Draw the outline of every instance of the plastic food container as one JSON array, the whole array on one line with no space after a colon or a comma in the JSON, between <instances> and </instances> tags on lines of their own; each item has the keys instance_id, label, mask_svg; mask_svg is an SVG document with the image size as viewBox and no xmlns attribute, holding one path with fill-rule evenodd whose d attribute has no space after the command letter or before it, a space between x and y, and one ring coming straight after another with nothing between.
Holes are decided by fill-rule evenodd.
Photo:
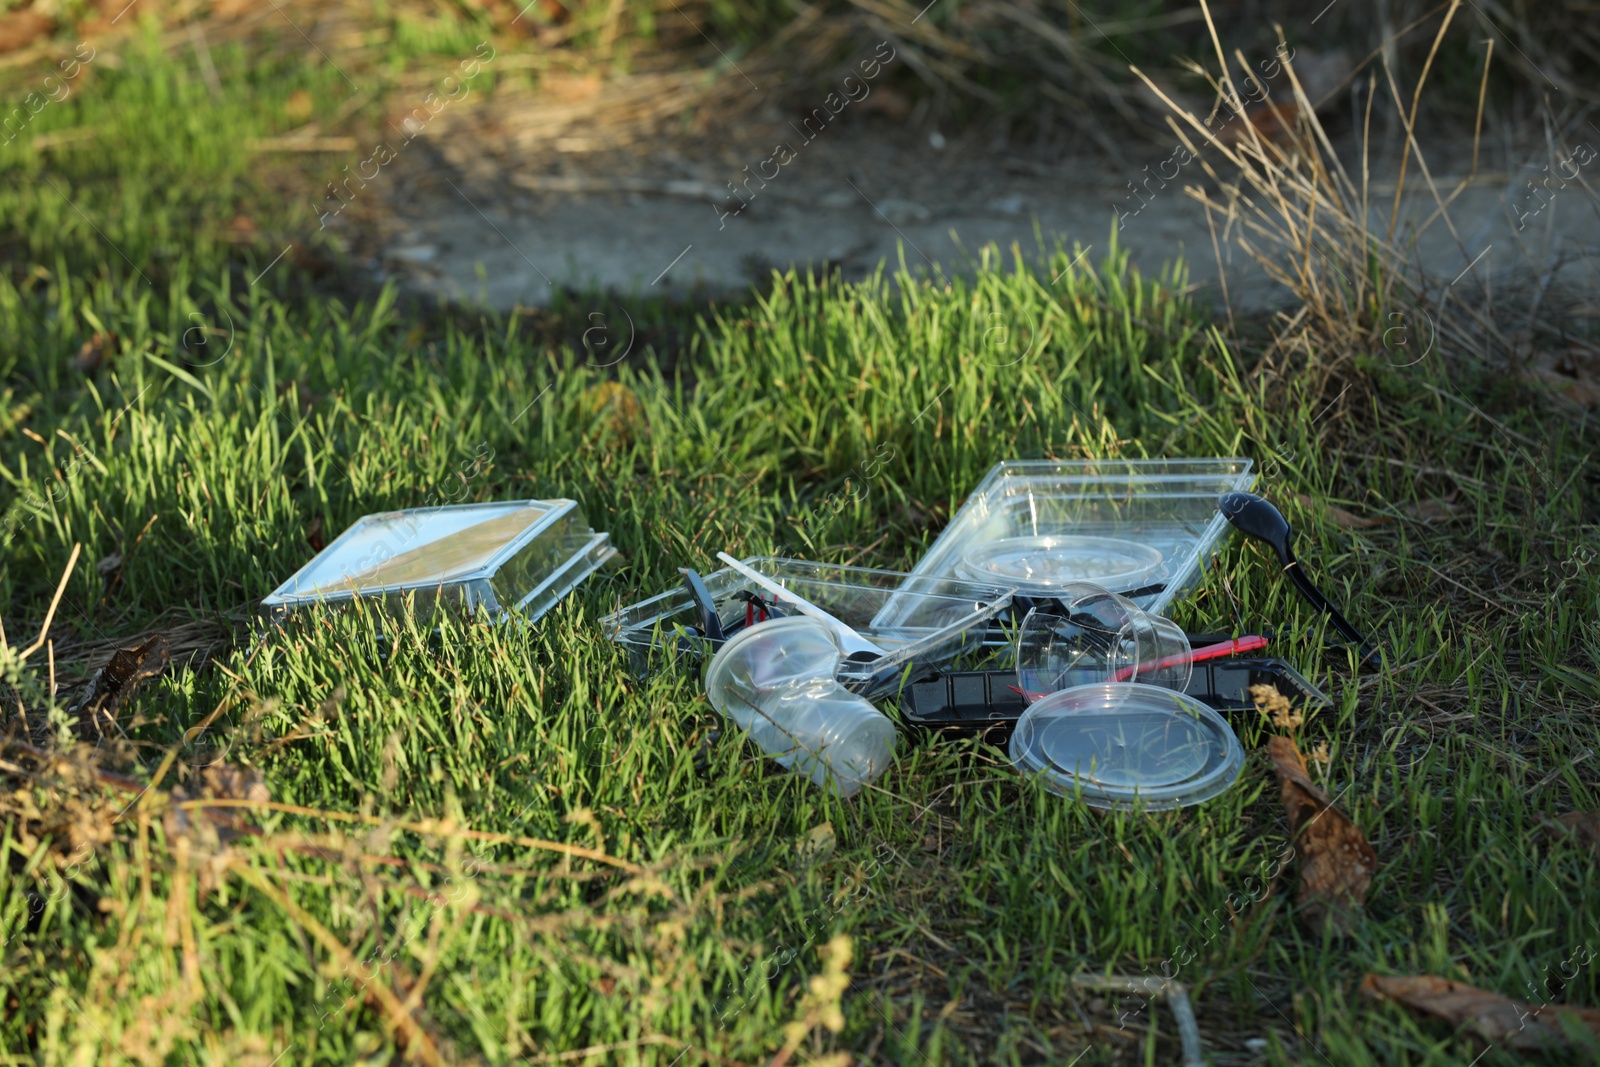
<instances>
[{"instance_id":1,"label":"plastic food container","mask_svg":"<svg viewBox=\"0 0 1600 1067\"><path fill-rule=\"evenodd\" d=\"M591 530L577 502L557 499L516 501L421 508L364 516L261 602L274 615L313 605L348 601L358 596L379 598L389 610L401 609L406 597L414 597L417 610L448 607L466 614L485 612L496 619L517 610L530 620L540 617L588 575L617 554L606 534Z\"/></svg>"},{"instance_id":2,"label":"plastic food container","mask_svg":"<svg viewBox=\"0 0 1600 1067\"><path fill-rule=\"evenodd\" d=\"M1222 494L1251 487L1253 460L1240 458L1148 460L1006 461L993 467L911 573L917 577L958 577L1013 589L1019 594L1053 596L1071 582L1091 582L1128 597L1146 611L1161 615L1196 583L1205 557L1229 529L1217 506ZM894 599L873 623L892 627L910 603Z\"/></svg>"},{"instance_id":3,"label":"plastic food container","mask_svg":"<svg viewBox=\"0 0 1600 1067\"><path fill-rule=\"evenodd\" d=\"M1231 788L1242 770L1244 751L1232 729L1218 713L1191 696L1168 689L1135 683L1109 683L1081 686L1056 692L1030 705L1017 722L1010 741L1010 755L1019 770L1038 776L1053 793L1081 797L1085 804L1095 808L1163 810L1198 804Z\"/></svg>"},{"instance_id":4,"label":"plastic food container","mask_svg":"<svg viewBox=\"0 0 1600 1067\"><path fill-rule=\"evenodd\" d=\"M908 672L913 677L982 646L989 622L1010 607L1010 591L957 578L913 576L900 572L826 564L784 558L752 557L741 562L807 599L886 650L882 658L840 661L836 676L839 682L854 692L871 697L896 690ZM607 616L601 623L607 635L635 653L635 666L642 672L649 670L656 655L671 648L699 656L715 648L700 630L700 611L687 590L681 586ZM750 581L726 567L705 575L704 582L725 632L741 629L755 613L745 595L758 592ZM894 623L873 625L892 598L899 602ZM755 629L772 623L755 621Z\"/></svg>"}]
</instances>

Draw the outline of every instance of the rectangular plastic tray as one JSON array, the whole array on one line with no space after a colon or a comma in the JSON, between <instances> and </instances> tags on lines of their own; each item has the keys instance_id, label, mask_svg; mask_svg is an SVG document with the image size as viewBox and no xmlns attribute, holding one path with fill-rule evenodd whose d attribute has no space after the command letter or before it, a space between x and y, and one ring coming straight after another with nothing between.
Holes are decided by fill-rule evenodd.
<instances>
[{"instance_id":1,"label":"rectangular plastic tray","mask_svg":"<svg viewBox=\"0 0 1600 1067\"><path fill-rule=\"evenodd\" d=\"M528 500L418 508L363 516L261 602L273 616L313 605L349 601L357 596L378 598L388 610L399 610L409 597L420 612L444 606L468 614L483 611L496 619L515 609L531 622L546 612L589 574L617 554L606 534L592 531L576 501Z\"/></svg>"},{"instance_id":2,"label":"rectangular plastic tray","mask_svg":"<svg viewBox=\"0 0 1600 1067\"><path fill-rule=\"evenodd\" d=\"M1150 460L1006 461L993 467L911 573L914 577L961 578L1029 594L1048 594L1061 579L1103 582L1113 571L1132 576L1116 592L1125 593L1146 610L1162 615L1198 581L1204 559L1229 529L1217 506L1223 493L1251 488L1253 461L1242 457ZM1080 549L1086 570L1048 573L1050 546L1065 543L1103 547L1121 544L1128 550L1115 565L1092 559L1094 552ZM894 626L906 604L894 598L873 624Z\"/></svg>"},{"instance_id":3,"label":"rectangular plastic tray","mask_svg":"<svg viewBox=\"0 0 1600 1067\"><path fill-rule=\"evenodd\" d=\"M913 678L983 644L989 622L1010 607L1010 593L990 586L942 577L917 577L898 572L768 557L753 557L742 562L838 618L886 650L886 656L865 662L843 661L835 677L842 685L869 696L894 690L909 671ZM645 674L667 650L700 658L717 647L701 629L700 608L683 585L623 609L601 620L606 635L633 652L636 670ZM723 630L731 636L756 610L745 595L761 593L748 579L726 567L702 576ZM872 625L892 596L900 602L894 625Z\"/></svg>"}]
</instances>

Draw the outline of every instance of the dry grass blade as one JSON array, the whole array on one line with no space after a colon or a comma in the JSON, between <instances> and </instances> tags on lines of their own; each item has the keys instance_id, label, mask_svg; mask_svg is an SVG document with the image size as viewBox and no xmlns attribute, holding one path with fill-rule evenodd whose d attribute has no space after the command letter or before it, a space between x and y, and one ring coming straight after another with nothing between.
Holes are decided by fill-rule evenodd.
<instances>
[{"instance_id":1,"label":"dry grass blade","mask_svg":"<svg viewBox=\"0 0 1600 1067\"><path fill-rule=\"evenodd\" d=\"M1593 103L1599 97L1593 79L1583 77L1573 68L1586 61L1591 70L1600 63L1600 23L1595 19L1592 6L1580 3L1517 4L1511 11L1497 0L1473 0L1473 8L1489 39L1504 33L1512 46L1508 59L1530 83L1541 88L1553 87L1564 97Z\"/></svg>"},{"instance_id":2,"label":"dry grass blade","mask_svg":"<svg viewBox=\"0 0 1600 1067\"><path fill-rule=\"evenodd\" d=\"M1215 123L1182 106L1136 66L1133 71L1173 112L1168 121L1215 187L1185 189L1207 209L1207 218L1224 220L1223 241L1239 245L1270 277L1294 294L1299 310L1279 316L1274 338L1259 366L1269 382L1286 378L1292 367L1313 393L1326 391L1358 354L1389 349L1388 336L1397 320L1430 323L1427 351L1446 348L1454 354L1514 352L1518 349L1491 317L1484 302L1457 299L1446 314L1445 302L1429 309L1430 282L1392 242L1399 214L1392 212L1388 234L1374 233L1368 223L1368 163L1366 137L1374 94L1368 91L1359 186L1345 170L1289 58L1283 64L1293 100L1273 101L1240 55L1235 59L1267 102L1262 109L1274 122L1231 121L1243 113L1240 95L1227 68L1217 73L1196 66L1232 114ZM1397 198L1404 193L1404 169L1414 155L1435 206L1421 229L1441 219L1466 253L1447 208L1476 176L1476 169L1445 195L1439 190L1414 134L1421 95L1458 1L1451 0L1407 107L1390 71L1385 76L1407 140ZM1474 139L1474 161L1487 91L1490 49L1485 54ZM1571 384L1582 376L1565 375L1558 384L1567 396L1588 397ZM1213 41L1219 59L1225 57L1219 41ZM1460 296L1461 285L1445 293Z\"/></svg>"},{"instance_id":3,"label":"dry grass blade","mask_svg":"<svg viewBox=\"0 0 1600 1067\"><path fill-rule=\"evenodd\" d=\"M298 906L286 892L272 885L254 868L246 864L234 864L231 869L240 878L289 915L343 966L343 973L348 974L382 1009L386 1027L402 1042L408 1058L432 1066L446 1063L433 1039L416 1017L384 982L362 977L360 963L339 939L313 916Z\"/></svg>"},{"instance_id":4,"label":"dry grass blade","mask_svg":"<svg viewBox=\"0 0 1600 1067\"><path fill-rule=\"evenodd\" d=\"M1420 166L1422 162L1420 150L1415 139L1415 125L1423 88L1446 32L1462 0L1452 0L1433 42L1420 76L1414 89L1409 113L1404 115L1405 129L1411 150L1417 154ZM1392 243L1398 219L1408 164L1411 156L1410 152L1402 156L1387 240ZM1393 89L1393 75L1386 62L1385 69ZM1398 104L1398 91L1396 97Z\"/></svg>"},{"instance_id":5,"label":"dry grass blade","mask_svg":"<svg viewBox=\"0 0 1600 1067\"><path fill-rule=\"evenodd\" d=\"M16 658L19 663L25 661L46 643L50 627L72 573L81 553L82 543L75 543L67 564L52 599L38 637L33 644L17 654Z\"/></svg>"},{"instance_id":6,"label":"dry grass blade","mask_svg":"<svg viewBox=\"0 0 1600 1067\"><path fill-rule=\"evenodd\" d=\"M605 864L639 877L648 875L646 868L601 851L549 840L476 830L458 826L447 820L397 821L370 815L330 811L289 804L237 798L216 799L175 802L174 806L215 808L240 807L268 810L319 818L331 821L390 827L427 836L459 837L482 842L504 844L552 852Z\"/></svg>"},{"instance_id":7,"label":"dry grass blade","mask_svg":"<svg viewBox=\"0 0 1600 1067\"><path fill-rule=\"evenodd\" d=\"M1393 521L1388 517L1369 518L1360 516L1325 501L1319 502L1303 494L1295 494L1296 501L1310 511L1319 511L1338 528L1346 530L1372 528Z\"/></svg>"},{"instance_id":8,"label":"dry grass blade","mask_svg":"<svg viewBox=\"0 0 1600 1067\"><path fill-rule=\"evenodd\" d=\"M159 634L165 638L172 661L186 661L192 669L231 642L234 624L223 615L195 618L176 612L168 612L153 620L152 626L129 636L68 639L64 636L56 641L58 662L86 677L107 664L118 650L142 643Z\"/></svg>"}]
</instances>

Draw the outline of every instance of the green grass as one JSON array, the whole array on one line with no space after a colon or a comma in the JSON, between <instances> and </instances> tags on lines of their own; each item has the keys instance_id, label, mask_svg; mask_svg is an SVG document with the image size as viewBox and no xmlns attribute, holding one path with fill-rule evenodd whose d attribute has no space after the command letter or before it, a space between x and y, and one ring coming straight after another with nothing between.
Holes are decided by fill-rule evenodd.
<instances>
[{"instance_id":1,"label":"green grass","mask_svg":"<svg viewBox=\"0 0 1600 1067\"><path fill-rule=\"evenodd\" d=\"M840 1049L876 1063L1176 1063L1176 1034L1164 1006L1096 999L1068 985L1078 971L1170 972L1189 985L1213 1063L1470 1064L1480 1045L1354 992L1364 973L1435 973L1525 999L1600 1006L1595 967L1562 962L1600 942L1595 854L1545 832L1539 816L1598 808L1593 431L1504 381L1430 360L1397 374L1377 362L1349 376L1351 397L1268 385L1253 359L1182 298L1183 272L1141 279L1117 253L1064 271L1075 251L1033 265L993 255L971 280L776 278L739 306L634 309L642 340L617 367L593 367L563 318L410 307L390 293L329 300L289 262L267 281L215 231L244 202L287 231L299 220L258 197L266 179L193 135L194 85L153 58L82 94L82 122L107 124L96 154L5 156L7 274L0 282L0 460L6 736L97 740L100 766L146 785L173 758L143 801L7 747L0 849L0 1047L10 1062L379 1063L436 1046L448 1061L575 1062L768 1063L832 934L854 939L842 1033L812 1024L794 1063ZM1287 833L1259 722L1237 723L1250 756L1238 787L1197 809L1150 815L1091 813L1021 780L993 747L906 734L882 787L840 803L777 768L719 724L690 672L638 679L596 626L601 614L678 582L677 566L711 567L717 549L905 567L991 465L1006 457L1254 455L1300 531L1300 552L1350 615L1383 636L1391 668L1361 681L1256 547L1228 543L1178 617L1192 629L1277 630L1274 647L1335 696L1300 732L1303 749L1328 742L1327 786L1372 840L1381 864L1363 923L1341 943L1296 919L1290 877L1262 890ZM532 627L393 625L361 612L307 616L264 638L248 628L250 606L312 555L307 535L438 494L484 443L494 462L464 485L467 500L572 496L625 554ZM151 682L105 733L67 713L94 652L156 630L201 655ZM209 820L169 810L167 789L198 790L198 766L215 759L256 771L279 809L243 813L253 831L221 841ZM74 544L84 546L50 630L60 692L51 700L46 650L16 661L38 631ZM244 103L245 80L226 83L234 137L276 133L273 108ZM43 166L150 281L31 181ZM84 373L69 362L97 330L122 339L108 363ZM1348 532L1294 494L1395 521ZM1458 490L1456 518L1428 524L1405 508ZM125 222L115 208L123 185L157 207ZM183 344L194 314L217 332L203 354ZM391 990L401 1012L363 994L352 970ZM1499 1047L1477 1063L1525 1062Z\"/></svg>"}]
</instances>

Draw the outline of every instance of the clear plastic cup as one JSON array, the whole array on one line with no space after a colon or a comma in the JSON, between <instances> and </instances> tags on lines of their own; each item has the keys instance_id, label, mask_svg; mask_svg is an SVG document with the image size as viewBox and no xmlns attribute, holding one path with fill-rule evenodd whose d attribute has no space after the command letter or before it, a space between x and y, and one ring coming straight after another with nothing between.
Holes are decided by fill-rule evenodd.
<instances>
[{"instance_id":1,"label":"clear plastic cup","mask_svg":"<svg viewBox=\"0 0 1600 1067\"><path fill-rule=\"evenodd\" d=\"M895 738L894 725L867 700L849 691L833 679L841 651L824 625L804 617L790 617L762 623L739 632L718 651L706 673L707 697L722 715L745 730L763 751L825 789L830 781L839 796L850 797L885 771L892 761Z\"/></svg>"},{"instance_id":2,"label":"clear plastic cup","mask_svg":"<svg viewBox=\"0 0 1600 1067\"><path fill-rule=\"evenodd\" d=\"M1145 612L1125 597L1087 583L1075 583L1063 589L1060 599L1067 605L1067 616L1036 609L1028 613L1018 630L1015 652L1019 685L1027 702L1075 686L1114 682L1136 682L1181 691L1186 689L1193 671L1192 650L1184 631L1169 619Z\"/></svg>"}]
</instances>

